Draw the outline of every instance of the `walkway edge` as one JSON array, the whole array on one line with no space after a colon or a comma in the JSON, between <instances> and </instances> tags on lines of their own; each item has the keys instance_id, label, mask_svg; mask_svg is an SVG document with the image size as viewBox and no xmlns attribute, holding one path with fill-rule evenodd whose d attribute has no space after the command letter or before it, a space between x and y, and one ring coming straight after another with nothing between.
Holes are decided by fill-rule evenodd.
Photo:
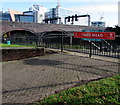
<instances>
[{"instance_id":1,"label":"walkway edge","mask_svg":"<svg viewBox=\"0 0 120 105\"><path fill-rule=\"evenodd\" d=\"M92 57L90 58L101 60L112 62L119 63L119 59L110 57L100 56L96 55L92 55ZM69 51L64 50L63 52L66 53L73 55L75 55L85 57L89 57L89 54L81 53ZM62 50L58 49L47 48L47 49L56 51L61 52L61 51Z\"/></svg>"}]
</instances>

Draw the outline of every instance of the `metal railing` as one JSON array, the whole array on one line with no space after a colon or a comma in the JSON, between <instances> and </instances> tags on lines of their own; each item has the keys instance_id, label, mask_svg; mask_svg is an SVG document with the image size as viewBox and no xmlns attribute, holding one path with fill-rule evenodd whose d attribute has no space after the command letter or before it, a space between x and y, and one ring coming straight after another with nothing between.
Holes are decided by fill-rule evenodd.
<instances>
[{"instance_id":1,"label":"metal railing","mask_svg":"<svg viewBox=\"0 0 120 105\"><path fill-rule=\"evenodd\" d=\"M9 39L11 42L11 44L24 45L37 47L41 47L59 49L61 50L61 52L64 50L76 52L80 53L84 53L94 55L105 56L109 57L120 58L120 45L117 44L112 41L107 40L97 41L88 41L80 39L77 39L72 37L72 41L70 36L59 35L49 36L50 35L43 37L34 37L30 36L24 37L10 37ZM7 43L7 41L3 39L2 43Z\"/></svg>"},{"instance_id":2,"label":"metal railing","mask_svg":"<svg viewBox=\"0 0 120 105\"><path fill-rule=\"evenodd\" d=\"M92 56L93 55L106 56L109 57L120 58L120 45L118 45L114 43L110 44L112 43L108 43L110 42L106 40L100 41L85 41L81 39L78 40L77 38L77 41L75 41L76 39L73 38L73 41L71 45L70 38L71 37L59 37L55 36L57 37L52 38L54 37L46 37L40 40L42 40L42 44L41 42L37 44L42 47L47 47L45 48L49 47L50 48L61 49L62 52L64 50L76 52L90 54L90 52Z\"/></svg>"}]
</instances>

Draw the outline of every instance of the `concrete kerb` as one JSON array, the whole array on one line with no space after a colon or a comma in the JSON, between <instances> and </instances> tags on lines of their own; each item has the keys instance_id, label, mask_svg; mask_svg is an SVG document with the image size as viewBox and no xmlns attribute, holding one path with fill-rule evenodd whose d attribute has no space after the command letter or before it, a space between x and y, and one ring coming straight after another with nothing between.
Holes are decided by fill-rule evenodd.
<instances>
[{"instance_id":1,"label":"concrete kerb","mask_svg":"<svg viewBox=\"0 0 120 105\"><path fill-rule=\"evenodd\" d=\"M119 62L118 59L114 58L107 57L103 56L105 57L102 56L92 55L92 57L90 58L95 59L101 60L114 62L118 63ZM87 54L80 53L72 52L68 52L70 54L79 56L88 57L90 56ZM66 52L68 51L64 51Z\"/></svg>"}]
</instances>

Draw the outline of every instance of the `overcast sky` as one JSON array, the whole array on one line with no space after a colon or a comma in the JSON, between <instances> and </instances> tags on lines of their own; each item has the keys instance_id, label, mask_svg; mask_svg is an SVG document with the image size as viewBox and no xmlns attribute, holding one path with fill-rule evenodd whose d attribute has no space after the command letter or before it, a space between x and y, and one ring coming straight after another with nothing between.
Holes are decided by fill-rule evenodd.
<instances>
[{"instance_id":1,"label":"overcast sky","mask_svg":"<svg viewBox=\"0 0 120 105\"><path fill-rule=\"evenodd\" d=\"M99 21L102 16L104 18L101 20L106 22L106 26L113 26L118 24L118 1L120 1L120 0L60 0L61 7L74 9L86 14L90 14L91 16L91 21ZM30 8L32 4L36 4L36 3L44 6L48 8L48 9L51 8L55 7L57 5L57 1L59 0L49 0L49 3L48 0L28 0L30 1L26 0L1 0L1 10L7 11L8 7L9 8L21 11L28 10L29 6Z\"/></svg>"}]
</instances>

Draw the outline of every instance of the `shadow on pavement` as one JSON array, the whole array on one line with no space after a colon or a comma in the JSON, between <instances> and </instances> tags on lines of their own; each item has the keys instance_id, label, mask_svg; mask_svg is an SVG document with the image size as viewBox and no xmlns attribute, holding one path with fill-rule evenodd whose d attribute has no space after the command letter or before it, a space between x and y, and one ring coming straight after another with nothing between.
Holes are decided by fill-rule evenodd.
<instances>
[{"instance_id":1,"label":"shadow on pavement","mask_svg":"<svg viewBox=\"0 0 120 105\"><path fill-rule=\"evenodd\" d=\"M64 62L55 60L43 59L27 59L29 60L24 60L24 64L29 65L37 65L35 66L40 65L45 65L49 66L58 65L62 65L63 63Z\"/></svg>"}]
</instances>

